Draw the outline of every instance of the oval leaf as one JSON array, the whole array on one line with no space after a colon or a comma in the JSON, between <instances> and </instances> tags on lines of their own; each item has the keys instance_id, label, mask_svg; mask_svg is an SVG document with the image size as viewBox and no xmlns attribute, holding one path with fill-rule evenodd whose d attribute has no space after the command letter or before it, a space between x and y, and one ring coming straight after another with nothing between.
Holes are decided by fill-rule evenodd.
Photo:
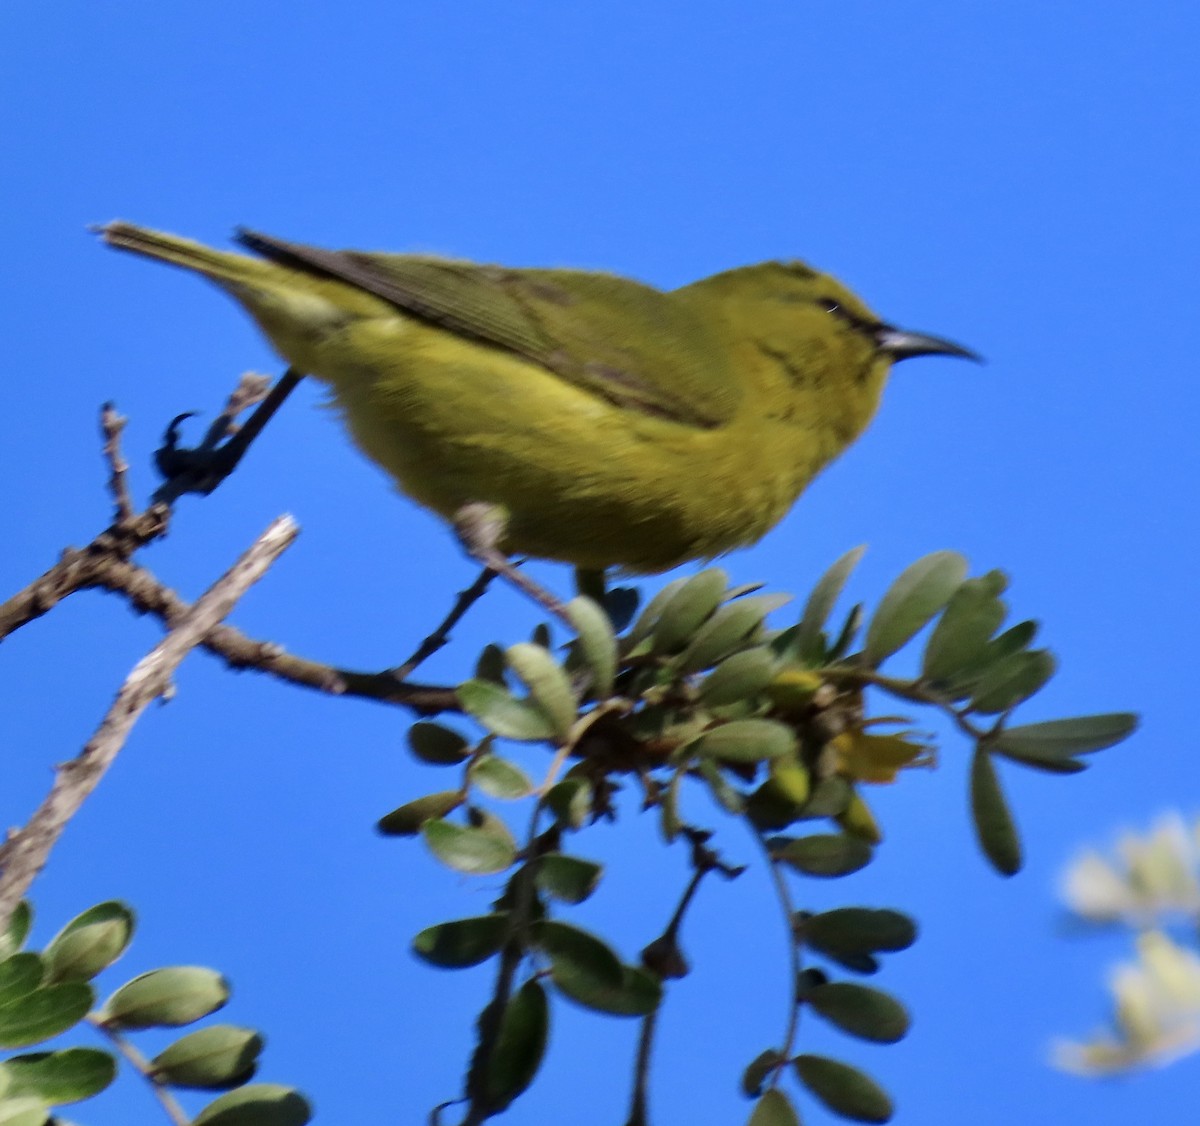
<instances>
[{"instance_id":1,"label":"oval leaf","mask_svg":"<svg viewBox=\"0 0 1200 1126\"><path fill-rule=\"evenodd\" d=\"M618 655L617 640L608 614L591 598L580 595L567 604L566 611L578 634L579 653L591 677L592 694L598 699L605 699L612 695Z\"/></svg>"},{"instance_id":2,"label":"oval leaf","mask_svg":"<svg viewBox=\"0 0 1200 1126\"><path fill-rule=\"evenodd\" d=\"M177 966L154 970L136 977L115 991L105 1004L101 1014L102 1023L110 1027L124 1029L140 1029L154 1027L176 1027L192 1023L218 1010L227 1003L230 993L228 981L213 969L197 966Z\"/></svg>"},{"instance_id":3,"label":"oval leaf","mask_svg":"<svg viewBox=\"0 0 1200 1126\"><path fill-rule=\"evenodd\" d=\"M559 853L547 853L538 860L535 877L537 886L552 897L571 904L581 903L589 897L598 885L602 872L601 865L578 857Z\"/></svg>"},{"instance_id":4,"label":"oval leaf","mask_svg":"<svg viewBox=\"0 0 1200 1126\"><path fill-rule=\"evenodd\" d=\"M193 1121L192 1126L305 1126L312 1118L311 1106L295 1089L275 1084L251 1084L229 1092L208 1105Z\"/></svg>"},{"instance_id":5,"label":"oval leaf","mask_svg":"<svg viewBox=\"0 0 1200 1126\"><path fill-rule=\"evenodd\" d=\"M592 790L589 782L583 777L576 776L565 778L550 789L546 796L546 803L559 821L573 829L579 829L585 824L591 811L592 799Z\"/></svg>"},{"instance_id":6,"label":"oval leaf","mask_svg":"<svg viewBox=\"0 0 1200 1126\"><path fill-rule=\"evenodd\" d=\"M615 987L603 984L589 975L564 972L552 977L556 986L565 997L590 1010L616 1016L642 1017L654 1011L662 1000L662 983L658 978L641 967L627 965L622 967L621 983Z\"/></svg>"},{"instance_id":7,"label":"oval leaf","mask_svg":"<svg viewBox=\"0 0 1200 1126\"><path fill-rule=\"evenodd\" d=\"M515 844L498 833L480 828L460 825L441 819L425 821L420 830L426 843L438 859L452 869L469 874L491 874L505 870L514 862L516 855Z\"/></svg>"},{"instance_id":8,"label":"oval leaf","mask_svg":"<svg viewBox=\"0 0 1200 1126\"><path fill-rule=\"evenodd\" d=\"M448 790L434 793L420 797L399 807L380 819L377 824L378 831L385 835L416 836L426 822L444 817L462 804L464 799L460 790Z\"/></svg>"},{"instance_id":9,"label":"oval leaf","mask_svg":"<svg viewBox=\"0 0 1200 1126\"><path fill-rule=\"evenodd\" d=\"M48 1040L75 1026L88 1012L95 1000L91 986L82 982L62 982L38 988L0 1007L0 1047L7 1048L25 1047Z\"/></svg>"},{"instance_id":10,"label":"oval leaf","mask_svg":"<svg viewBox=\"0 0 1200 1126\"><path fill-rule=\"evenodd\" d=\"M733 721L710 729L693 742L690 748L694 753L729 762L754 763L782 757L793 753L797 746L797 737L790 727L772 720L760 719L745 719Z\"/></svg>"},{"instance_id":11,"label":"oval leaf","mask_svg":"<svg viewBox=\"0 0 1200 1126\"><path fill-rule=\"evenodd\" d=\"M568 675L545 648L538 644L523 642L509 647L506 651L506 659L509 667L529 689L531 702L545 714L558 738L566 739L577 717L577 703Z\"/></svg>"},{"instance_id":12,"label":"oval leaf","mask_svg":"<svg viewBox=\"0 0 1200 1126\"><path fill-rule=\"evenodd\" d=\"M555 734L555 725L542 709L529 702L517 699L503 686L488 680L474 679L465 682L455 690L462 708L488 730L499 737L519 741L540 741L552 739Z\"/></svg>"},{"instance_id":13,"label":"oval leaf","mask_svg":"<svg viewBox=\"0 0 1200 1126\"><path fill-rule=\"evenodd\" d=\"M53 938L44 951L47 981L88 980L116 961L126 949L132 937L135 924L134 914L124 903L109 901L94 906L73 919Z\"/></svg>"},{"instance_id":14,"label":"oval leaf","mask_svg":"<svg viewBox=\"0 0 1200 1126\"><path fill-rule=\"evenodd\" d=\"M184 1035L156 1056L153 1061L155 1078L171 1086L195 1089L222 1090L244 1084L256 1072L258 1059L263 1047L263 1038L255 1030L226 1024L219 1024Z\"/></svg>"},{"instance_id":15,"label":"oval leaf","mask_svg":"<svg viewBox=\"0 0 1200 1126\"><path fill-rule=\"evenodd\" d=\"M763 1093L756 1104L747 1126L800 1126L800 1120L786 1094L777 1088L771 1088Z\"/></svg>"},{"instance_id":16,"label":"oval leaf","mask_svg":"<svg viewBox=\"0 0 1200 1126\"><path fill-rule=\"evenodd\" d=\"M923 655L922 677L935 681L947 680L977 666L987 652L988 643L1006 616L1006 606L997 596L1003 590L1006 581L1000 572L992 572L984 577L964 581L954 593L931 634Z\"/></svg>"},{"instance_id":17,"label":"oval leaf","mask_svg":"<svg viewBox=\"0 0 1200 1126\"><path fill-rule=\"evenodd\" d=\"M1048 649L1017 652L991 665L980 678L972 691L971 709L984 714L997 714L1009 710L1039 691L1056 671L1056 661Z\"/></svg>"},{"instance_id":18,"label":"oval leaf","mask_svg":"<svg viewBox=\"0 0 1200 1126\"><path fill-rule=\"evenodd\" d=\"M5 1079L4 1094L5 1101L21 1096L32 1096L49 1105L59 1106L81 1101L97 1095L111 1084L116 1075L116 1061L108 1052L89 1048L70 1048L64 1050L16 1056L0 1064Z\"/></svg>"},{"instance_id":19,"label":"oval leaf","mask_svg":"<svg viewBox=\"0 0 1200 1126\"><path fill-rule=\"evenodd\" d=\"M44 978L45 968L41 956L31 951L12 955L0 963L0 1007L32 992L40 985Z\"/></svg>"},{"instance_id":20,"label":"oval leaf","mask_svg":"<svg viewBox=\"0 0 1200 1126\"><path fill-rule=\"evenodd\" d=\"M824 656L820 651L820 638L830 614L849 576L864 554L867 546L861 545L842 555L820 579L807 600L796 637L796 651L801 658L818 660Z\"/></svg>"},{"instance_id":21,"label":"oval leaf","mask_svg":"<svg viewBox=\"0 0 1200 1126\"><path fill-rule=\"evenodd\" d=\"M858 837L847 834L813 834L803 837L769 842L772 859L786 863L806 875L825 877L843 876L861 869L870 861L873 853L871 845Z\"/></svg>"},{"instance_id":22,"label":"oval leaf","mask_svg":"<svg viewBox=\"0 0 1200 1126\"><path fill-rule=\"evenodd\" d=\"M591 933L559 921L546 919L536 922L531 927L530 932L533 943L547 955L551 962L553 978L558 985L560 976L566 976L573 979L586 978L600 987L617 988L623 982L623 968L619 959L609 946Z\"/></svg>"},{"instance_id":23,"label":"oval leaf","mask_svg":"<svg viewBox=\"0 0 1200 1126\"><path fill-rule=\"evenodd\" d=\"M679 665L680 671L686 674L696 672L709 667L742 647L762 626L766 616L791 600L791 596L784 594L762 594L739 598L720 606L712 616L697 632L680 658Z\"/></svg>"},{"instance_id":24,"label":"oval leaf","mask_svg":"<svg viewBox=\"0 0 1200 1126\"><path fill-rule=\"evenodd\" d=\"M1002 791L990 754L982 748L977 748L973 757L971 776L971 806L977 837L983 852L996 870L1006 876L1014 875L1022 866L1021 848L1018 833Z\"/></svg>"},{"instance_id":25,"label":"oval leaf","mask_svg":"<svg viewBox=\"0 0 1200 1126\"><path fill-rule=\"evenodd\" d=\"M1007 728L1000 733L991 744L994 749L1019 761L1034 762L1062 760L1108 748L1127 738L1138 726L1138 717L1131 713L1110 713L1057 720Z\"/></svg>"},{"instance_id":26,"label":"oval leaf","mask_svg":"<svg viewBox=\"0 0 1200 1126\"><path fill-rule=\"evenodd\" d=\"M650 636L658 622L663 609L680 589L689 581L687 577L680 577L665 584L648 602L627 636L625 643L628 649L632 649Z\"/></svg>"},{"instance_id":27,"label":"oval leaf","mask_svg":"<svg viewBox=\"0 0 1200 1126\"><path fill-rule=\"evenodd\" d=\"M748 1065L743 1073L740 1084L742 1092L748 1097L757 1097L762 1094L762 1088L766 1078L786 1061L778 1049L771 1048L762 1052Z\"/></svg>"},{"instance_id":28,"label":"oval leaf","mask_svg":"<svg viewBox=\"0 0 1200 1126\"><path fill-rule=\"evenodd\" d=\"M916 938L916 926L912 919L897 911L856 907L836 909L804 918L800 924L800 933L805 943L814 950L844 964L844 959L855 961L865 955L900 951L912 945Z\"/></svg>"},{"instance_id":29,"label":"oval leaf","mask_svg":"<svg viewBox=\"0 0 1200 1126\"><path fill-rule=\"evenodd\" d=\"M412 947L415 954L431 965L452 969L470 967L484 962L499 952L507 936L508 918L506 911L438 924L421 931L413 940Z\"/></svg>"},{"instance_id":30,"label":"oval leaf","mask_svg":"<svg viewBox=\"0 0 1200 1126\"><path fill-rule=\"evenodd\" d=\"M770 651L761 646L736 653L722 661L704 681L699 688L700 697L708 705L714 707L732 704L759 694L770 684L775 674L776 660Z\"/></svg>"},{"instance_id":31,"label":"oval leaf","mask_svg":"<svg viewBox=\"0 0 1200 1126\"><path fill-rule=\"evenodd\" d=\"M534 784L520 767L508 760L493 754L484 754L474 761L469 769L468 776L471 783L490 796L501 799L513 800L525 797L533 792Z\"/></svg>"},{"instance_id":32,"label":"oval leaf","mask_svg":"<svg viewBox=\"0 0 1200 1126\"><path fill-rule=\"evenodd\" d=\"M420 721L410 727L407 734L408 745L414 756L421 761L433 765L454 765L464 761L471 756L471 748L468 740L458 732L441 724L429 721Z\"/></svg>"},{"instance_id":33,"label":"oval leaf","mask_svg":"<svg viewBox=\"0 0 1200 1126\"><path fill-rule=\"evenodd\" d=\"M725 595L728 585L728 575L719 568L709 568L690 577L666 600L652 633L652 650L657 653L673 653L688 644L704 622L712 615Z\"/></svg>"},{"instance_id":34,"label":"oval leaf","mask_svg":"<svg viewBox=\"0 0 1200 1126\"><path fill-rule=\"evenodd\" d=\"M868 628L865 649L866 660L873 666L901 648L933 618L948 602L965 577L967 568L966 560L956 552L940 551L923 557L905 569L884 595Z\"/></svg>"},{"instance_id":35,"label":"oval leaf","mask_svg":"<svg viewBox=\"0 0 1200 1126\"><path fill-rule=\"evenodd\" d=\"M31 906L27 901L22 901L13 911L4 930L0 934L0 961L7 958L21 949L27 938L32 925L33 913Z\"/></svg>"},{"instance_id":36,"label":"oval leaf","mask_svg":"<svg viewBox=\"0 0 1200 1126\"><path fill-rule=\"evenodd\" d=\"M487 1075L488 1107L490 1112L497 1113L503 1110L532 1083L543 1060L549 1032L549 1010L546 994L536 978L524 983L509 1001L505 1009L497 1039L489 1062Z\"/></svg>"},{"instance_id":37,"label":"oval leaf","mask_svg":"<svg viewBox=\"0 0 1200 1126\"><path fill-rule=\"evenodd\" d=\"M885 992L853 983L835 982L816 986L805 994L804 1001L823 1017L844 1031L860 1038L881 1043L894 1043L906 1036L910 1023L909 1016L901 1004Z\"/></svg>"},{"instance_id":38,"label":"oval leaf","mask_svg":"<svg viewBox=\"0 0 1200 1126\"><path fill-rule=\"evenodd\" d=\"M795 1057L794 1066L802 1082L813 1094L833 1112L851 1120L868 1123L887 1123L893 1115L893 1107L888 1094L865 1073L841 1062L820 1055L804 1054Z\"/></svg>"}]
</instances>

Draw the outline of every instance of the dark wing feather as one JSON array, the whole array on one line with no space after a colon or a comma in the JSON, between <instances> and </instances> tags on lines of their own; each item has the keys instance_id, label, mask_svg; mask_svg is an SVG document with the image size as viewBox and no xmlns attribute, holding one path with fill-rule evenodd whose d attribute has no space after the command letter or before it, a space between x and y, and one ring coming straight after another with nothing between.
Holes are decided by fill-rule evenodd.
<instances>
[{"instance_id":1,"label":"dark wing feather","mask_svg":"<svg viewBox=\"0 0 1200 1126\"><path fill-rule=\"evenodd\" d=\"M726 422L736 409L739 393L727 365L727 356L711 327L686 304L657 289L610 275L566 270L512 269L424 257L328 250L290 243L245 230L237 234L242 245L280 264L325 274L370 292L407 313L459 335L519 355L583 389L618 405L695 427L712 428Z\"/></svg>"}]
</instances>

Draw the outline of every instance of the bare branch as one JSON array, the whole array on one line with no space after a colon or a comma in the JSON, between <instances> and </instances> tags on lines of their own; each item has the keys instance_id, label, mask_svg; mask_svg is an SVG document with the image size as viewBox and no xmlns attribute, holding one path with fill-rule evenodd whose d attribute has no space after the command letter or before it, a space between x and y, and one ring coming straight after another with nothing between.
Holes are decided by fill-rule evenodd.
<instances>
[{"instance_id":1,"label":"bare branch","mask_svg":"<svg viewBox=\"0 0 1200 1126\"><path fill-rule=\"evenodd\" d=\"M124 743L132 727L148 705L168 689L172 674L188 653L197 646L296 537L299 528L289 516L277 519L236 563L197 602L164 639L133 668L97 730L75 759L58 767L50 792L26 826L9 837L3 851L3 873L0 877L0 930L44 865L65 826L98 784Z\"/></svg>"},{"instance_id":2,"label":"bare branch","mask_svg":"<svg viewBox=\"0 0 1200 1126\"><path fill-rule=\"evenodd\" d=\"M126 476L129 467L122 454L120 443L121 434L127 422L126 418L117 412L113 403L109 402L104 404L101 411L101 429L104 437L103 454L110 471L108 485L115 504L115 521L119 523L131 519L134 515L134 507L128 489Z\"/></svg>"}]
</instances>

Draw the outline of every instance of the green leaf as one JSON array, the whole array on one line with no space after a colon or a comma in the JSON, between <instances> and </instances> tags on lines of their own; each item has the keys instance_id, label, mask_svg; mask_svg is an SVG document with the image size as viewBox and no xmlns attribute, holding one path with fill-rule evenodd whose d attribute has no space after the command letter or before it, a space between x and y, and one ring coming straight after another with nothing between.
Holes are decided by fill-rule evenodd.
<instances>
[{"instance_id":1,"label":"green leaf","mask_svg":"<svg viewBox=\"0 0 1200 1126\"><path fill-rule=\"evenodd\" d=\"M19 951L26 941L32 925L33 913L31 905L26 901L22 901L14 910L5 928L0 934L0 961Z\"/></svg>"},{"instance_id":2,"label":"green leaf","mask_svg":"<svg viewBox=\"0 0 1200 1126\"><path fill-rule=\"evenodd\" d=\"M971 699L971 709L984 714L998 714L1014 707L1040 690L1055 672L1056 662L1050 650L1019 650L989 667L974 686Z\"/></svg>"},{"instance_id":3,"label":"green leaf","mask_svg":"<svg viewBox=\"0 0 1200 1126\"><path fill-rule=\"evenodd\" d=\"M154 970L134 978L114 992L106 1002L100 1015L104 1024L110 1027L129 1030L156 1027L177 1027L192 1023L218 1010L227 1003L230 993L229 982L215 970L199 966L175 966Z\"/></svg>"},{"instance_id":4,"label":"green leaf","mask_svg":"<svg viewBox=\"0 0 1200 1126\"><path fill-rule=\"evenodd\" d=\"M710 707L728 705L758 695L770 684L777 666L777 660L767 648L757 647L736 653L722 661L704 681L699 688L700 698Z\"/></svg>"},{"instance_id":5,"label":"green leaf","mask_svg":"<svg viewBox=\"0 0 1200 1126\"><path fill-rule=\"evenodd\" d=\"M651 599L647 604L625 639L625 644L628 650L632 650L642 641L649 638L658 622L662 611L678 591L690 580L686 576L672 580L664 585Z\"/></svg>"},{"instance_id":6,"label":"green leaf","mask_svg":"<svg viewBox=\"0 0 1200 1126\"><path fill-rule=\"evenodd\" d=\"M34 991L43 981L45 969L41 956L32 952L23 952L11 956L0 963L0 1007Z\"/></svg>"},{"instance_id":7,"label":"green leaf","mask_svg":"<svg viewBox=\"0 0 1200 1126\"><path fill-rule=\"evenodd\" d=\"M991 743L992 749L1014 760L1034 766L1073 761L1076 755L1092 753L1113 746L1128 737L1138 726L1138 717L1131 713L1110 713L1048 721L1004 729Z\"/></svg>"},{"instance_id":8,"label":"green leaf","mask_svg":"<svg viewBox=\"0 0 1200 1126\"><path fill-rule=\"evenodd\" d=\"M532 1083L542 1062L549 1034L549 1009L545 992L537 979L530 979L512 996L505 1008L495 1046L488 1064L487 1081L489 1108L494 1114L502 1111Z\"/></svg>"},{"instance_id":9,"label":"green leaf","mask_svg":"<svg viewBox=\"0 0 1200 1126\"><path fill-rule=\"evenodd\" d=\"M575 904L585 901L597 887L603 870L601 865L578 857L561 853L546 853L538 861L535 876L537 886L549 895L564 902Z\"/></svg>"},{"instance_id":10,"label":"green leaf","mask_svg":"<svg viewBox=\"0 0 1200 1126\"><path fill-rule=\"evenodd\" d=\"M503 651L499 646L493 643L488 643L484 648L477 659L474 674L475 679L490 682L504 687L505 682L506 664Z\"/></svg>"},{"instance_id":11,"label":"green leaf","mask_svg":"<svg viewBox=\"0 0 1200 1126\"><path fill-rule=\"evenodd\" d=\"M791 728L772 720L760 719L744 719L732 721L710 729L691 744L690 749L693 753L728 762L753 763L782 757L793 752L797 745L796 735Z\"/></svg>"},{"instance_id":12,"label":"green leaf","mask_svg":"<svg viewBox=\"0 0 1200 1126\"><path fill-rule=\"evenodd\" d=\"M893 1115L893 1106L887 1093L865 1073L842 1062L818 1055L801 1054L793 1062L801 1082L829 1109L840 1116L864 1123L887 1123Z\"/></svg>"},{"instance_id":13,"label":"green leaf","mask_svg":"<svg viewBox=\"0 0 1200 1126\"><path fill-rule=\"evenodd\" d=\"M428 794L407 803L385 815L377 823L377 829L381 834L396 836L414 836L420 833L423 825L430 820L443 818L464 802L463 794L457 789Z\"/></svg>"},{"instance_id":14,"label":"green leaf","mask_svg":"<svg viewBox=\"0 0 1200 1126\"><path fill-rule=\"evenodd\" d=\"M865 649L867 663L875 667L885 658L900 649L928 623L945 606L964 579L967 568L966 559L953 551L940 551L926 556L907 567L884 595L868 628Z\"/></svg>"},{"instance_id":15,"label":"green leaf","mask_svg":"<svg viewBox=\"0 0 1200 1126\"><path fill-rule=\"evenodd\" d=\"M578 634L579 651L585 665L591 676L592 695L602 700L612 696L618 656L617 640L609 617L605 610L591 598L580 595L567 604L566 610Z\"/></svg>"},{"instance_id":16,"label":"green leaf","mask_svg":"<svg viewBox=\"0 0 1200 1126\"><path fill-rule=\"evenodd\" d=\"M413 940L412 947L415 954L427 963L441 968L454 969L470 967L482 963L498 953L504 943L508 929L508 912L495 913L438 924L421 931Z\"/></svg>"},{"instance_id":17,"label":"green leaf","mask_svg":"<svg viewBox=\"0 0 1200 1126\"><path fill-rule=\"evenodd\" d=\"M843 876L859 870L869 862L873 853L872 846L856 836L845 834L814 834L798 838L777 838L768 842L772 859L783 862L806 875L825 877Z\"/></svg>"},{"instance_id":18,"label":"green leaf","mask_svg":"<svg viewBox=\"0 0 1200 1126\"><path fill-rule=\"evenodd\" d=\"M488 730L499 737L519 741L541 741L553 739L556 732L554 723L543 710L531 702L517 699L504 687L487 680L473 679L465 682L455 690L462 708Z\"/></svg>"},{"instance_id":19,"label":"green leaf","mask_svg":"<svg viewBox=\"0 0 1200 1126\"><path fill-rule=\"evenodd\" d=\"M116 1076L116 1061L108 1052L89 1048L70 1048L64 1050L15 1056L0 1064L0 1070L3 1074L3 1091L5 1100L26 1096L34 1097L49 1105L65 1105L91 1098L108 1087Z\"/></svg>"},{"instance_id":20,"label":"green leaf","mask_svg":"<svg viewBox=\"0 0 1200 1126\"><path fill-rule=\"evenodd\" d=\"M86 1015L93 1003L94 995L90 986L82 982L62 982L38 988L0 1006L0 1048L21 1048L48 1040L73 1027Z\"/></svg>"},{"instance_id":21,"label":"green leaf","mask_svg":"<svg viewBox=\"0 0 1200 1126\"><path fill-rule=\"evenodd\" d=\"M254 1075L264 1042L260 1034L252 1029L226 1024L218 1024L184 1035L153 1058L155 1078L173 1087L209 1090L223 1090L243 1084Z\"/></svg>"},{"instance_id":22,"label":"green leaf","mask_svg":"<svg viewBox=\"0 0 1200 1126\"><path fill-rule=\"evenodd\" d=\"M673 653L685 647L693 638L701 626L714 612L724 596L728 586L728 575L720 568L710 568L691 576L667 599L652 632L652 650L657 653Z\"/></svg>"},{"instance_id":23,"label":"green leaf","mask_svg":"<svg viewBox=\"0 0 1200 1126\"><path fill-rule=\"evenodd\" d=\"M526 797L534 791L534 784L520 767L508 760L493 754L484 754L474 761L468 771L468 776L471 783L487 794L495 798L512 800Z\"/></svg>"},{"instance_id":24,"label":"green leaf","mask_svg":"<svg viewBox=\"0 0 1200 1126\"><path fill-rule=\"evenodd\" d=\"M1006 876L1014 875L1022 866L1021 848L1018 833L1004 797L990 754L983 747L977 747L973 757L971 776L971 806L977 837L984 854L996 870Z\"/></svg>"},{"instance_id":25,"label":"green leaf","mask_svg":"<svg viewBox=\"0 0 1200 1126\"><path fill-rule=\"evenodd\" d=\"M546 795L546 803L558 820L563 824L573 829L579 829L585 824L591 811L592 795L591 785L585 778L578 776L568 776L551 788Z\"/></svg>"},{"instance_id":26,"label":"green leaf","mask_svg":"<svg viewBox=\"0 0 1200 1126\"><path fill-rule=\"evenodd\" d=\"M560 976L585 977L599 986L613 988L619 986L623 980L622 965L617 955L600 939L588 932L557 920L545 919L533 923L530 932L533 943L547 955L551 962L553 978L558 985Z\"/></svg>"},{"instance_id":27,"label":"green leaf","mask_svg":"<svg viewBox=\"0 0 1200 1126\"><path fill-rule=\"evenodd\" d=\"M192 1126L305 1126L311 1120L312 1110L307 1101L294 1089L280 1085L259 1083L240 1087L221 1096L202 1110L193 1121Z\"/></svg>"},{"instance_id":28,"label":"green leaf","mask_svg":"<svg viewBox=\"0 0 1200 1126\"><path fill-rule=\"evenodd\" d=\"M0 1101L0 1126L44 1126L48 1122L49 1110L43 1101L35 1097L21 1096L10 1100L6 1098Z\"/></svg>"},{"instance_id":29,"label":"green leaf","mask_svg":"<svg viewBox=\"0 0 1200 1126\"><path fill-rule=\"evenodd\" d=\"M470 742L458 732L441 724L429 721L419 721L410 727L407 734L408 745L414 756L421 761L433 765L453 765L461 763L471 756Z\"/></svg>"},{"instance_id":30,"label":"green leaf","mask_svg":"<svg viewBox=\"0 0 1200 1126\"><path fill-rule=\"evenodd\" d=\"M766 1078L786 1061L778 1049L772 1048L763 1051L744 1070L740 1085L742 1092L748 1097L757 1097L762 1094L762 1088Z\"/></svg>"},{"instance_id":31,"label":"green leaf","mask_svg":"<svg viewBox=\"0 0 1200 1126\"><path fill-rule=\"evenodd\" d=\"M118 959L128 946L135 926L135 916L126 904L116 901L109 901L94 906L74 918L53 938L44 951L47 982L70 980L89 980Z\"/></svg>"},{"instance_id":32,"label":"green leaf","mask_svg":"<svg viewBox=\"0 0 1200 1126\"><path fill-rule=\"evenodd\" d=\"M823 655L820 651L821 635L830 614L847 580L865 552L866 546L860 545L841 556L820 579L809 596L804 609L795 641L795 649L801 658L819 660Z\"/></svg>"},{"instance_id":33,"label":"green leaf","mask_svg":"<svg viewBox=\"0 0 1200 1126\"><path fill-rule=\"evenodd\" d=\"M852 969L872 972L875 967L872 956L880 952L895 952L908 948L916 939L916 924L907 916L894 910L847 907L801 918L798 923L799 936L813 950Z\"/></svg>"},{"instance_id":34,"label":"green leaf","mask_svg":"<svg viewBox=\"0 0 1200 1126\"><path fill-rule=\"evenodd\" d=\"M757 1102L748 1122L748 1126L800 1126L800 1120L787 1095L777 1088L771 1088L764 1092Z\"/></svg>"},{"instance_id":35,"label":"green leaf","mask_svg":"<svg viewBox=\"0 0 1200 1126\"><path fill-rule=\"evenodd\" d=\"M515 861L517 850L510 837L506 838L492 827L487 829L460 825L441 819L425 821L421 828L426 844L438 859L452 869L468 874L491 874L505 870Z\"/></svg>"},{"instance_id":36,"label":"green leaf","mask_svg":"<svg viewBox=\"0 0 1200 1126\"><path fill-rule=\"evenodd\" d=\"M822 1016L847 1033L873 1042L894 1043L903 1038L908 1031L910 1020L904 1007L890 995L882 991L853 983L831 982L814 987L805 994L804 1001Z\"/></svg>"},{"instance_id":37,"label":"green leaf","mask_svg":"<svg viewBox=\"0 0 1200 1126\"><path fill-rule=\"evenodd\" d=\"M506 649L506 659L510 668L529 689L531 702L547 717L556 736L561 740L567 737L577 717L577 704L569 676L545 648L534 643L518 643Z\"/></svg>"},{"instance_id":38,"label":"green leaf","mask_svg":"<svg viewBox=\"0 0 1200 1126\"><path fill-rule=\"evenodd\" d=\"M553 982L564 996L590 1010L616 1016L642 1017L654 1011L661 1002L663 989L659 979L641 967L623 965L621 983L615 987L603 983L592 975L572 973L568 970L553 975Z\"/></svg>"},{"instance_id":39,"label":"green leaf","mask_svg":"<svg viewBox=\"0 0 1200 1126\"><path fill-rule=\"evenodd\" d=\"M1005 618L1007 609L998 596L1006 587L1006 579L1002 572L993 571L983 577L965 580L952 595L944 612L932 631L923 656L922 677L936 682L950 679L978 665L987 650L988 643Z\"/></svg>"},{"instance_id":40,"label":"green leaf","mask_svg":"<svg viewBox=\"0 0 1200 1126\"><path fill-rule=\"evenodd\" d=\"M791 600L791 596L783 594L761 594L737 599L720 606L696 633L678 660L680 671L689 674L707 668L743 647L762 626L766 616Z\"/></svg>"}]
</instances>

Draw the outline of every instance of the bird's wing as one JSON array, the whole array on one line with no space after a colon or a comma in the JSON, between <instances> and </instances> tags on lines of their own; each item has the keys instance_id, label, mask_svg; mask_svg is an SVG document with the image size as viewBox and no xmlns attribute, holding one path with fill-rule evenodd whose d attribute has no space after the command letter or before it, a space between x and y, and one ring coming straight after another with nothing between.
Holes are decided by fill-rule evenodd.
<instances>
[{"instance_id":1,"label":"bird's wing","mask_svg":"<svg viewBox=\"0 0 1200 1126\"><path fill-rule=\"evenodd\" d=\"M699 428L714 428L729 420L736 409L740 393L715 329L691 308L658 289L615 276L577 271L541 269L512 269L424 257L327 250L283 241L242 229L237 236L244 246L278 263L321 273L366 290L408 313L454 333L515 354L616 405Z\"/></svg>"}]
</instances>

